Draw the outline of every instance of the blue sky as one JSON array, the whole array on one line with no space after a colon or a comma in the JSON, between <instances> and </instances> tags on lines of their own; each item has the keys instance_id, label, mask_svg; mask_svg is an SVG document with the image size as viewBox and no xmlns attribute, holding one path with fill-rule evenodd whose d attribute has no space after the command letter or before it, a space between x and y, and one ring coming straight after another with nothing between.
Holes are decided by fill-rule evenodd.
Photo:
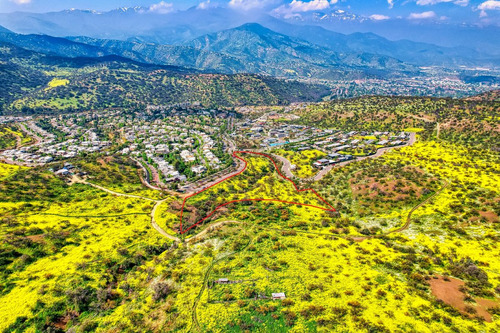
<instances>
[{"instance_id":1,"label":"blue sky","mask_svg":"<svg viewBox=\"0 0 500 333\"><path fill-rule=\"evenodd\" d=\"M418 20L430 19L437 20L449 20L457 22L474 22L482 20L498 20L500 16L500 0L203 0L167 0L163 1L133 0L0 0L0 12L24 11L35 12L41 12L56 11L73 8L82 9L92 9L100 11L105 11L121 7L143 6L164 13L176 10L182 10L194 6L223 6L229 6L235 9L244 10L264 11L269 12L274 10L286 15L294 15L313 10L341 9L355 13L370 16L374 19L382 20L395 17Z\"/></svg>"}]
</instances>

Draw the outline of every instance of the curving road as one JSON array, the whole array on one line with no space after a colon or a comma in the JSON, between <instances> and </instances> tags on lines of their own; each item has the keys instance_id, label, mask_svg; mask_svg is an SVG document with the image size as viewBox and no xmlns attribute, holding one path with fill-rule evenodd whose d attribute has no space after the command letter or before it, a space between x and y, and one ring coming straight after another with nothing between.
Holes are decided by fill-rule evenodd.
<instances>
[{"instance_id":1,"label":"curving road","mask_svg":"<svg viewBox=\"0 0 500 333\"><path fill-rule=\"evenodd\" d=\"M155 230L165 237L177 242L182 242L180 238L169 234L158 225L155 216L160 205L169 199L158 200L137 195L120 193L106 188L102 186L88 182L75 176L71 179L73 183L80 183L88 185L113 195L134 198L154 202L155 204L151 212L151 224ZM413 145L416 141L416 134L411 132L409 141L405 145L394 147L380 148L375 155L361 157L354 160L344 162L324 168L313 177L308 179L316 181L321 179L330 171L335 167L339 167L355 161L359 161L368 158L376 158L380 156L391 149ZM219 176L213 180L196 188L190 188L191 191L195 192L204 188L209 187L223 179L242 172L246 165L238 159L237 161L238 165L235 171L228 174L224 174ZM197 240L204 237L208 233L225 224L232 223L241 223L243 222L229 220L215 223L197 234L184 240L184 242ZM296 178L291 171L291 165L290 161L282 156L271 154L276 159L283 163L282 171L286 177L292 178ZM150 189L159 190L163 190L150 184L141 177L142 183ZM407 224L394 232L403 230L408 227L411 213L421 205L419 205L412 210L408 218ZM148 177L148 171L141 163L134 159L141 167ZM234 143L229 145L228 150L230 151L235 149ZM430 199L442 191L444 188L427 199L426 201ZM229 144L233 142L228 140ZM179 195L177 193L172 194Z\"/></svg>"},{"instance_id":2,"label":"curving road","mask_svg":"<svg viewBox=\"0 0 500 333\"><path fill-rule=\"evenodd\" d=\"M369 158L377 158L381 156L386 152L391 150L409 146L413 145L416 141L416 133L410 133L410 137L408 141L403 145L393 147L379 148L375 154L367 156L359 157L355 159L343 162L336 164L330 165L320 170L315 176L308 178L299 178L303 180L310 181L318 181L320 180L335 167L341 167L353 162L360 161ZM283 163L282 172L288 177L293 177L297 178L291 171L291 162L287 159L283 157L278 155L272 154L272 156L279 160L279 161Z\"/></svg>"},{"instance_id":3,"label":"curving road","mask_svg":"<svg viewBox=\"0 0 500 333\"><path fill-rule=\"evenodd\" d=\"M208 182L200 184L193 184L189 187L187 188L186 193L187 195L195 193L212 186L224 179L227 178L231 177L240 173L244 170L245 166L245 164L240 161L241 160L236 159L237 166L235 170L229 173L225 173L217 174L217 177Z\"/></svg>"}]
</instances>

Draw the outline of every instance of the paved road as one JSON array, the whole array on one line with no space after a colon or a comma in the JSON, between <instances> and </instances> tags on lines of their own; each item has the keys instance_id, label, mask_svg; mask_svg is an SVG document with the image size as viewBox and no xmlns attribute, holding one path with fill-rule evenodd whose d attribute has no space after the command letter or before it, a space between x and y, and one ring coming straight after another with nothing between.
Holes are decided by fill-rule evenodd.
<instances>
[{"instance_id":1,"label":"paved road","mask_svg":"<svg viewBox=\"0 0 500 333\"><path fill-rule=\"evenodd\" d=\"M216 178L206 183L201 184L196 187L192 187L188 188L188 192L193 193L195 193L207 188L216 184L222 180L233 176L243 171L245 167L245 164L239 160L236 161L237 165L236 170L232 172L228 173L224 173Z\"/></svg>"},{"instance_id":2,"label":"paved road","mask_svg":"<svg viewBox=\"0 0 500 333\"><path fill-rule=\"evenodd\" d=\"M189 186L186 191L190 194L198 192L219 182L224 179L235 175L243 171L245 165L242 161L238 159L234 159L237 164L236 170L227 174L223 170L202 180L201 181L212 179L211 181L207 182L203 182L200 184L200 180L194 183ZM235 143L230 139L225 140L227 153L231 154L236 151L236 147Z\"/></svg>"},{"instance_id":3,"label":"paved road","mask_svg":"<svg viewBox=\"0 0 500 333\"><path fill-rule=\"evenodd\" d=\"M150 174L148 169L144 167L144 166L141 162L134 158L131 158L143 171L146 176L146 180L142 177L140 177L142 184L147 187L151 189L160 191L162 190L160 187L154 186L150 183Z\"/></svg>"},{"instance_id":4,"label":"paved road","mask_svg":"<svg viewBox=\"0 0 500 333\"><path fill-rule=\"evenodd\" d=\"M187 188L185 188L186 194L182 195L178 193L175 194L183 197L198 192L220 181L225 178L229 177L239 172L241 172L244 167L240 160L236 159L237 167L235 171L229 173L227 172L230 167L223 170L218 171L217 173L213 174L189 184ZM232 154L236 150L236 146L234 142L227 138L224 141L227 154Z\"/></svg>"},{"instance_id":5,"label":"paved road","mask_svg":"<svg viewBox=\"0 0 500 333\"><path fill-rule=\"evenodd\" d=\"M158 191L166 192L167 193L174 196L180 196L182 199L185 195L181 194L169 189L156 186L152 185L149 181L150 179L150 175L148 169L144 167L144 165L139 161L137 159L131 158L132 160L136 162L138 166L142 169L146 177L146 179L140 175L140 179L142 184L150 189Z\"/></svg>"},{"instance_id":6,"label":"paved road","mask_svg":"<svg viewBox=\"0 0 500 333\"><path fill-rule=\"evenodd\" d=\"M287 177L290 178L295 178L295 175L292 173L291 168L291 162L287 159L279 155L277 155L269 153L271 156L279 161L283 164L282 169L283 174Z\"/></svg>"},{"instance_id":7,"label":"paved road","mask_svg":"<svg viewBox=\"0 0 500 333\"><path fill-rule=\"evenodd\" d=\"M309 178L303 180L318 181L320 180L335 167L341 167L353 162L363 160L369 158L377 158L381 156L386 152L396 148L400 148L412 145L416 142L416 133L410 133L410 138L406 144L394 147L379 148L375 154L367 156L359 157L355 159L328 166L322 169L314 176ZM295 177L291 170L291 162L287 159L281 156L272 154L273 158L274 157L283 163L282 171L286 176L291 178Z\"/></svg>"}]
</instances>

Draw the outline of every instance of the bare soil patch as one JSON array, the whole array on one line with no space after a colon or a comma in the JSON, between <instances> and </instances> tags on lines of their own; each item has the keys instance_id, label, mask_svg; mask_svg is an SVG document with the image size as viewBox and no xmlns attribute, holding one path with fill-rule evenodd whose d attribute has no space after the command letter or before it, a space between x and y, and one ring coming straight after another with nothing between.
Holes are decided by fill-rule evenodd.
<instances>
[{"instance_id":1,"label":"bare soil patch","mask_svg":"<svg viewBox=\"0 0 500 333\"><path fill-rule=\"evenodd\" d=\"M460 311L462 314L471 315L466 311L466 307L470 307L474 308L478 317L482 317L485 321L490 322L492 321L492 315L487 311L488 309L499 305L499 300L492 300L480 298L475 299L476 303L469 303L464 301L465 294L460 291L460 287L464 286L464 281L449 277L447 282L441 275L436 279L432 279L429 281L433 295L438 299Z\"/></svg>"},{"instance_id":2,"label":"bare soil patch","mask_svg":"<svg viewBox=\"0 0 500 333\"><path fill-rule=\"evenodd\" d=\"M479 211L479 214L487 220L489 221L487 222L494 223L499 222L499 220L500 220L498 215L491 211Z\"/></svg>"},{"instance_id":3,"label":"bare soil patch","mask_svg":"<svg viewBox=\"0 0 500 333\"><path fill-rule=\"evenodd\" d=\"M30 239L32 242L37 243L44 243L45 241L44 242L45 235L43 234L37 234L39 235L34 235L26 236L26 238Z\"/></svg>"}]
</instances>

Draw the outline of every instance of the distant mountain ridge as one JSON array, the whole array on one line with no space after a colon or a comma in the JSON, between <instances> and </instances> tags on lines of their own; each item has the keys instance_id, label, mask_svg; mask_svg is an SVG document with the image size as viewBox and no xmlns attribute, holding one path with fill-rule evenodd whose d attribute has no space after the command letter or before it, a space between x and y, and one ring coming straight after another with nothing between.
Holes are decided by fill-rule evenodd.
<instances>
[{"instance_id":1,"label":"distant mountain ridge","mask_svg":"<svg viewBox=\"0 0 500 333\"><path fill-rule=\"evenodd\" d=\"M4 14L0 13L0 24L14 32L26 34L45 34L58 37L75 36L84 36L101 39L134 40L145 42L153 42L159 44L168 44L181 43L211 32L238 26L248 21L244 14L224 8L216 8L204 10L198 10L194 7L184 11L168 13L157 13L144 7L133 7L131 8L120 8L105 12L100 12L89 10L67 10L58 12L42 13L35 13L19 12Z\"/></svg>"},{"instance_id":2,"label":"distant mountain ridge","mask_svg":"<svg viewBox=\"0 0 500 333\"><path fill-rule=\"evenodd\" d=\"M207 107L230 107L240 105L271 105L317 101L330 93L330 89L323 85L309 84L288 80L282 80L271 77L251 74L240 74L232 75L200 73L194 70L169 66L162 66L142 63L115 55L109 55L101 57L64 57L27 50L12 44L0 41L0 79L3 89L0 90L0 113L39 113L114 108L143 108L148 104L167 104L183 102L200 102ZM68 84L51 89L47 83L54 78L63 77L68 80Z\"/></svg>"},{"instance_id":3,"label":"distant mountain ridge","mask_svg":"<svg viewBox=\"0 0 500 333\"><path fill-rule=\"evenodd\" d=\"M0 25L0 33L11 33L13 32L9 30Z\"/></svg>"},{"instance_id":4,"label":"distant mountain ridge","mask_svg":"<svg viewBox=\"0 0 500 333\"><path fill-rule=\"evenodd\" d=\"M112 54L100 48L94 46L76 42L63 38L44 35L30 35L16 34L9 31L4 31L0 29L0 40L21 47L34 51L50 54L61 55L67 57L77 57L81 56L90 57L99 57Z\"/></svg>"},{"instance_id":5,"label":"distant mountain ridge","mask_svg":"<svg viewBox=\"0 0 500 333\"><path fill-rule=\"evenodd\" d=\"M277 27L278 22L284 27L319 26L328 30L350 35L354 33L373 33L393 41L406 40L450 47L457 46L475 50L483 55L500 55L500 46L497 41L497 37L500 33L500 26L481 26L458 24L430 20L415 23L403 18L395 18L377 21L365 15L360 15L337 9L305 12L291 16L276 11L269 14L259 14L235 10L221 5L202 9L194 7L184 10L160 13L145 7L126 7L104 12L89 10L66 10L58 12L42 13L17 12L0 15L0 24L15 32L27 34L45 34L58 37L75 36L84 36L101 39L112 39L149 42L160 44L177 44L186 42L204 35L238 27L246 23L256 22L278 32L290 34ZM310 41L307 35L295 36ZM371 49L363 49L362 52L373 53Z\"/></svg>"},{"instance_id":6,"label":"distant mountain ridge","mask_svg":"<svg viewBox=\"0 0 500 333\"><path fill-rule=\"evenodd\" d=\"M447 67L468 66L472 66L480 64L494 66L500 66L500 57L489 56L478 52L471 48L461 47L446 47L438 46L433 44L403 40L392 41L373 33L360 33L344 34L331 31L320 26L304 25L296 25L288 24L278 21L268 20L267 24L271 29L289 36L301 38L313 44L331 49L340 52L352 52L356 53L363 52L381 55L391 56L404 62L420 66L442 66Z\"/></svg>"},{"instance_id":7,"label":"distant mountain ridge","mask_svg":"<svg viewBox=\"0 0 500 333\"><path fill-rule=\"evenodd\" d=\"M273 17L282 22L297 26L317 26L344 34L363 33L373 33L393 41L406 40L437 45L444 47L463 47L473 49L481 53L500 56L500 45L497 41L497 37L500 33L500 28L499 24L481 25L458 23L450 23L440 20L427 20L415 21L409 20L404 17L388 17L383 20L373 20L368 16L360 15L337 9L321 10L303 12L291 16L276 11L272 13Z\"/></svg>"},{"instance_id":8,"label":"distant mountain ridge","mask_svg":"<svg viewBox=\"0 0 500 333\"><path fill-rule=\"evenodd\" d=\"M296 72L298 76L327 77L334 75L332 72L355 70L362 71L366 69L374 70L389 70L395 72L413 72L417 69L394 58L390 57L364 53L356 53L342 54L326 48L312 44L306 41L275 32L257 23L248 23L236 28L222 31L200 37L184 44L205 51L210 51L228 55L241 59L241 63L248 64L248 70L255 72L262 71L272 75L282 76L286 73Z\"/></svg>"},{"instance_id":9,"label":"distant mountain ridge","mask_svg":"<svg viewBox=\"0 0 500 333\"><path fill-rule=\"evenodd\" d=\"M224 73L254 73L293 78L310 77L333 79L350 77L355 78L413 74L419 70L415 67L402 62L394 58L365 53L337 53L329 49L315 45L303 40L277 33L258 24L254 23L203 36L182 45L159 45L150 43L132 42L113 40L104 40L85 37L58 38L41 35L22 35L11 33L0 33L0 40L36 51L55 54L66 57L97 57L114 54L146 63L187 67Z\"/></svg>"}]
</instances>

